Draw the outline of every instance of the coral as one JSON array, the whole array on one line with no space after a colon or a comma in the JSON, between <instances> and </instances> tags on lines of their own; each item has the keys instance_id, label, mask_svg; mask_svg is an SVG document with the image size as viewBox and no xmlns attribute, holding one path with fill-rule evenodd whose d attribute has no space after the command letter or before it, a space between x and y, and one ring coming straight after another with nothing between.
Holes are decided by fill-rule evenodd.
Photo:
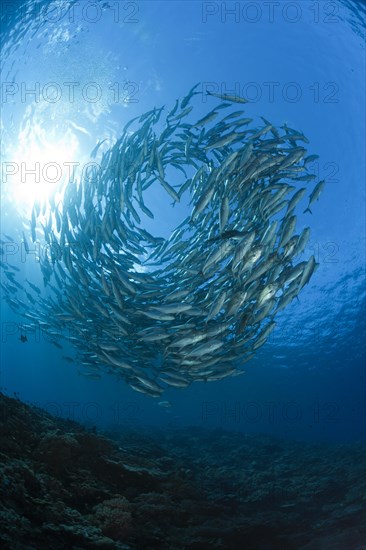
<instances>
[{"instance_id":1,"label":"coral","mask_svg":"<svg viewBox=\"0 0 366 550\"><path fill-rule=\"evenodd\" d=\"M316 445L276 439L262 435L252 435L199 428L136 431L125 429L109 434L110 439L90 432L75 422L54 418L45 412L0 394L0 546L5 549L32 550L96 549L105 550L188 550L260 548L294 548L314 550L320 548L363 548L365 539L366 453L363 445Z\"/></svg>"},{"instance_id":2,"label":"coral","mask_svg":"<svg viewBox=\"0 0 366 550\"><path fill-rule=\"evenodd\" d=\"M70 461L75 459L80 452L80 447L78 442L74 437L69 434L50 433L45 435L40 441L36 452L38 457L45 463L54 468L61 469L66 468Z\"/></svg>"},{"instance_id":3,"label":"coral","mask_svg":"<svg viewBox=\"0 0 366 550\"><path fill-rule=\"evenodd\" d=\"M129 501L123 497L119 497L104 501L93 508L95 525L98 525L104 534L112 538L119 539L124 539L131 529L131 523L132 519Z\"/></svg>"}]
</instances>

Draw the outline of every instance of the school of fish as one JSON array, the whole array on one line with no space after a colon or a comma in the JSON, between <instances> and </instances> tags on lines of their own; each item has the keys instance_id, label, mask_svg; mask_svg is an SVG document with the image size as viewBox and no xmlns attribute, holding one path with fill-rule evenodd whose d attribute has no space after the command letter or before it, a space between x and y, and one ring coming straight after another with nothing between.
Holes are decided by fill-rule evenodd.
<instances>
[{"instance_id":1,"label":"school of fish","mask_svg":"<svg viewBox=\"0 0 366 550\"><path fill-rule=\"evenodd\" d=\"M31 321L47 327L57 347L62 347L55 335L63 334L75 348L75 357L65 356L66 361L75 362L83 376L97 379L105 371L125 380L133 389L153 397L159 397L167 387L186 388L195 381L212 381L241 374L243 366L267 340L275 327L275 316L296 298L318 267L313 255L301 261L310 236L309 226L298 232L296 210L300 202L309 194L305 213L317 201L325 185L308 170L318 155L307 156L307 137L286 125L278 128L262 117L259 126L243 111L244 97L208 93L214 107L202 118L192 121L194 96L201 94L197 85L163 118L164 108L154 109L127 123L119 140L101 155L100 168L92 178L67 182L62 201L58 204L51 198L47 211L35 202L29 227L31 239L34 243L41 228L47 249L40 262L45 288L41 289L29 280L23 286L17 282L13 266L2 264L7 280L2 285L7 303ZM187 196L192 210L167 239L153 235L143 227L142 214L154 219L154 206L145 202L145 190L160 185L175 203ZM91 159L101 154L101 141L92 152ZM30 239L23 233L23 243L27 253Z\"/></svg>"}]
</instances>

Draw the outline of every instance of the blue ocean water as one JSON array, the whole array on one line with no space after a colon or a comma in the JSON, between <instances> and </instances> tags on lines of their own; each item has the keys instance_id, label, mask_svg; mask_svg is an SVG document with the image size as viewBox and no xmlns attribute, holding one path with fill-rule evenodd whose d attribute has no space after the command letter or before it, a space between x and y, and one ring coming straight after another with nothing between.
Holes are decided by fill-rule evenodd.
<instances>
[{"instance_id":1,"label":"blue ocean water","mask_svg":"<svg viewBox=\"0 0 366 550\"><path fill-rule=\"evenodd\" d=\"M198 81L207 89L220 93L234 93L250 99L245 112L301 130L310 140L309 150L320 157L316 167L319 179L326 178L326 189L310 213L298 220L313 230L306 251L314 254L319 267L310 282L278 318L276 329L267 343L245 367L245 375L209 383L198 382L185 389L169 389L163 396L173 405L167 409L106 374L98 381L81 377L76 366L61 359L72 352L71 343L62 350L54 347L45 333L29 334L27 343L19 342L21 319L2 301L1 387L9 396L16 392L22 400L38 404L54 414L100 426L190 426L217 427L250 433L261 433L309 441L365 442L366 431L365 322L365 10L363 2L341 1L328 2L201 2L197 1L101 2L2 2L2 80L1 149L3 170L8 170L11 163L32 162L83 162L100 138L115 139L127 121L155 107L171 108ZM8 185L2 173L1 232L21 240L22 220L30 215L35 186ZM154 229L166 237L177 224L177 210L167 209L163 198L156 196ZM42 281L35 262L23 262L16 250L7 249L13 263L21 262L20 278ZM205 95L197 108L197 119L211 108Z\"/></svg>"}]
</instances>

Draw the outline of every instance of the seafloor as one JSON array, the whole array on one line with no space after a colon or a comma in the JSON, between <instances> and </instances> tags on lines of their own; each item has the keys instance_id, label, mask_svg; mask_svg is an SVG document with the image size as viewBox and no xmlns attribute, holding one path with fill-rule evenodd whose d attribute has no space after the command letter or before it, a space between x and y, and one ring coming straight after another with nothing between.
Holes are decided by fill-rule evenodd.
<instances>
[{"instance_id":1,"label":"seafloor","mask_svg":"<svg viewBox=\"0 0 366 550\"><path fill-rule=\"evenodd\" d=\"M2 548L21 550L95 549L178 550L230 549L247 550L297 549L310 550L366 550L366 455L364 446L316 445L276 439L266 436L251 436L219 430L211 431L199 428L138 431L126 430L108 435L110 439L96 434L74 422L55 418L41 410L0 394L0 544Z\"/></svg>"}]
</instances>

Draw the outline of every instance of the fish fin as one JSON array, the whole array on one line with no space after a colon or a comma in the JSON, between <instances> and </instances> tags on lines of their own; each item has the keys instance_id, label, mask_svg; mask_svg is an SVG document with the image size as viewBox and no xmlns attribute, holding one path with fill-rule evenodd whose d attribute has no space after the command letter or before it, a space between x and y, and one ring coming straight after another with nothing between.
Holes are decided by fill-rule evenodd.
<instances>
[{"instance_id":1,"label":"fish fin","mask_svg":"<svg viewBox=\"0 0 366 550\"><path fill-rule=\"evenodd\" d=\"M303 213L310 212L312 215L312 212L308 206L304 211Z\"/></svg>"}]
</instances>

